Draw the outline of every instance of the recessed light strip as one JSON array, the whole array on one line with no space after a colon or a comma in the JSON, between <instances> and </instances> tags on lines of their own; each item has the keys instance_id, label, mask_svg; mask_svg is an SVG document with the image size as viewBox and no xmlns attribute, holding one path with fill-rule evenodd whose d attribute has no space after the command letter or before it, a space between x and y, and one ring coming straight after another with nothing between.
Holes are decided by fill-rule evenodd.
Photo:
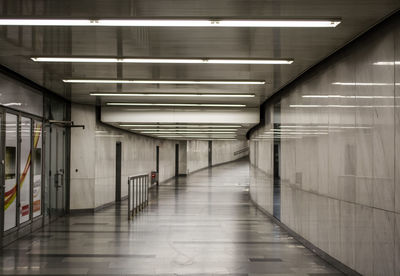
<instances>
[{"instance_id":1,"label":"recessed light strip","mask_svg":"<svg viewBox=\"0 0 400 276\"><path fill-rule=\"evenodd\" d=\"M334 82L331 84L335 85L348 86L392 86L397 85L395 86L400 86L400 83L395 83L391 82L387 83L371 82L373 83L365 82Z\"/></svg>"},{"instance_id":2,"label":"recessed light strip","mask_svg":"<svg viewBox=\"0 0 400 276\"><path fill-rule=\"evenodd\" d=\"M175 128L177 129L169 128L135 128L130 130L135 131L232 131L236 132L238 130L236 129L222 129L224 128L219 129L215 128L216 129L209 128L211 129L204 129L186 128Z\"/></svg>"},{"instance_id":3,"label":"recessed light strip","mask_svg":"<svg viewBox=\"0 0 400 276\"><path fill-rule=\"evenodd\" d=\"M157 18L149 19L54 19L8 18L2 18L0 21L0 25L15 26L94 26L114 26L147 27L307 27L329 27L333 28L341 23L341 19L279 19L281 20L273 19L163 19Z\"/></svg>"},{"instance_id":4,"label":"recessed light strip","mask_svg":"<svg viewBox=\"0 0 400 276\"><path fill-rule=\"evenodd\" d=\"M349 99L389 99L400 98L400 97L390 96L375 96L357 95L316 95L304 95L301 97L306 98L330 98Z\"/></svg>"},{"instance_id":5,"label":"recessed light strip","mask_svg":"<svg viewBox=\"0 0 400 276\"><path fill-rule=\"evenodd\" d=\"M68 83L85 83L118 84L224 84L245 85L262 85L267 82L260 80L127 80L97 79L64 79L63 82Z\"/></svg>"},{"instance_id":6,"label":"recessed light strip","mask_svg":"<svg viewBox=\"0 0 400 276\"><path fill-rule=\"evenodd\" d=\"M255 94L227 94L219 93L221 94L213 93L101 93L96 92L94 93L90 93L91 96L110 97L165 97L216 97L237 98L251 98L255 97Z\"/></svg>"},{"instance_id":7,"label":"recessed light strip","mask_svg":"<svg viewBox=\"0 0 400 276\"><path fill-rule=\"evenodd\" d=\"M141 131L142 134L237 134L235 133L237 132L233 131L216 132L214 131L176 131Z\"/></svg>"},{"instance_id":8,"label":"recessed light strip","mask_svg":"<svg viewBox=\"0 0 400 276\"><path fill-rule=\"evenodd\" d=\"M375 65L383 65L385 66L390 65L388 66L396 65L400 65L400 60L398 61L383 61L372 63Z\"/></svg>"},{"instance_id":9,"label":"recessed light strip","mask_svg":"<svg viewBox=\"0 0 400 276\"><path fill-rule=\"evenodd\" d=\"M270 64L292 64L294 59L238 59L216 58L107 58L85 57L32 57L31 59L36 62L60 62L83 63L161 63L184 64L250 64L259 64L263 65Z\"/></svg>"},{"instance_id":10,"label":"recessed light strip","mask_svg":"<svg viewBox=\"0 0 400 276\"><path fill-rule=\"evenodd\" d=\"M247 105L243 104L212 104L182 103L126 103L120 102L122 103L115 102L111 102L113 103L107 103L108 106L161 106L182 107L244 107Z\"/></svg>"},{"instance_id":11,"label":"recessed light strip","mask_svg":"<svg viewBox=\"0 0 400 276\"><path fill-rule=\"evenodd\" d=\"M239 128L242 126L238 125L185 125L167 124L121 124L118 126L123 127L171 127L175 128L176 127L180 127L185 128L183 127L198 128Z\"/></svg>"}]
</instances>

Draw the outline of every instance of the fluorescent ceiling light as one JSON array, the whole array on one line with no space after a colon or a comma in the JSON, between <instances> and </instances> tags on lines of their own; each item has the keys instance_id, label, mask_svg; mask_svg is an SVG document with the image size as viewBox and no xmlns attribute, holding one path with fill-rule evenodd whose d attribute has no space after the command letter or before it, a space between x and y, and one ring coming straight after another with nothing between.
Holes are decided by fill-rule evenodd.
<instances>
[{"instance_id":1,"label":"fluorescent ceiling light","mask_svg":"<svg viewBox=\"0 0 400 276\"><path fill-rule=\"evenodd\" d=\"M22 103L14 102L10 103L0 103L0 105L7 106L22 106Z\"/></svg>"},{"instance_id":2,"label":"fluorescent ceiling light","mask_svg":"<svg viewBox=\"0 0 400 276\"><path fill-rule=\"evenodd\" d=\"M361 82L334 82L333 85L351 86L387 86L400 85L400 83L381 83L375 82L377 83Z\"/></svg>"},{"instance_id":3,"label":"fluorescent ceiling light","mask_svg":"<svg viewBox=\"0 0 400 276\"><path fill-rule=\"evenodd\" d=\"M400 65L400 61L382 61L380 62L376 62L372 64L376 65Z\"/></svg>"},{"instance_id":4,"label":"fluorescent ceiling light","mask_svg":"<svg viewBox=\"0 0 400 276\"><path fill-rule=\"evenodd\" d=\"M369 129L372 127L358 126L343 126L325 125L281 125L280 128L302 128L300 129L307 128L313 128L324 129L324 130L329 128L330 129Z\"/></svg>"},{"instance_id":5,"label":"fluorescent ceiling light","mask_svg":"<svg viewBox=\"0 0 400 276\"><path fill-rule=\"evenodd\" d=\"M122 103L115 102L111 103L107 103L107 105L112 106L163 106L182 107L244 107L247 105L243 104L212 104L182 103Z\"/></svg>"},{"instance_id":6,"label":"fluorescent ceiling light","mask_svg":"<svg viewBox=\"0 0 400 276\"><path fill-rule=\"evenodd\" d=\"M99 83L106 84L104 83L113 84L119 84L117 83L126 84L230 84L239 85L237 84L246 85L261 85L267 83L264 81L252 81L242 80L244 81L236 80L115 80L105 79L101 80L91 79L64 79L63 82L68 83Z\"/></svg>"},{"instance_id":7,"label":"fluorescent ceiling light","mask_svg":"<svg viewBox=\"0 0 400 276\"><path fill-rule=\"evenodd\" d=\"M237 140L239 139L233 138L217 138L213 137L195 136L184 136L186 137L178 136L159 136L156 138L175 138L186 139L191 138L189 139L203 140L207 141L212 140Z\"/></svg>"},{"instance_id":8,"label":"fluorescent ceiling light","mask_svg":"<svg viewBox=\"0 0 400 276\"><path fill-rule=\"evenodd\" d=\"M154 27L335 27L341 23L341 19L279 19L281 20L273 19L156 19L158 18L148 19L40 19L18 18L4 18L0 20L0 25L25 26L110 26Z\"/></svg>"},{"instance_id":9,"label":"fluorescent ceiling light","mask_svg":"<svg viewBox=\"0 0 400 276\"><path fill-rule=\"evenodd\" d=\"M248 98L255 97L255 94L234 94L212 93L104 93L96 92L94 93L90 93L91 96L95 96L110 97L114 96L117 97L124 97L122 96L131 97L225 97L230 98L228 97L237 98Z\"/></svg>"},{"instance_id":10,"label":"fluorescent ceiling light","mask_svg":"<svg viewBox=\"0 0 400 276\"><path fill-rule=\"evenodd\" d=\"M296 107L315 108L324 107L324 108L328 107L337 108L389 108L400 107L396 105L290 105L290 107Z\"/></svg>"},{"instance_id":11,"label":"fluorescent ceiling light","mask_svg":"<svg viewBox=\"0 0 400 276\"><path fill-rule=\"evenodd\" d=\"M239 128L242 126L238 125L186 125L164 124L166 125L160 124L121 124L118 126L123 127L171 127L175 128L176 127L183 128L187 127L204 128Z\"/></svg>"},{"instance_id":12,"label":"fluorescent ceiling light","mask_svg":"<svg viewBox=\"0 0 400 276\"><path fill-rule=\"evenodd\" d=\"M272 131L276 133L280 133L279 132L283 133L292 132L296 132L299 130L295 129L287 129L283 128L285 129L270 129L270 131ZM321 130L317 129L310 129L304 130L306 129L302 129L299 131L312 132L318 132Z\"/></svg>"},{"instance_id":13,"label":"fluorescent ceiling light","mask_svg":"<svg viewBox=\"0 0 400 276\"><path fill-rule=\"evenodd\" d=\"M304 95L301 97L306 98L331 98L350 99L391 99L398 98L400 97L388 96L370 96L358 95L356 96L352 95L348 96L342 95Z\"/></svg>"},{"instance_id":14,"label":"fluorescent ceiling light","mask_svg":"<svg viewBox=\"0 0 400 276\"><path fill-rule=\"evenodd\" d=\"M130 129L133 131L170 131L207 131L235 131L238 129L200 129L182 128L173 129L169 128L136 128L134 129Z\"/></svg>"},{"instance_id":15,"label":"fluorescent ceiling light","mask_svg":"<svg viewBox=\"0 0 400 276\"><path fill-rule=\"evenodd\" d=\"M188 132L180 131L143 131L140 133L145 134L234 134L237 132L233 131L220 132L208 131L186 131Z\"/></svg>"},{"instance_id":16,"label":"fluorescent ceiling light","mask_svg":"<svg viewBox=\"0 0 400 276\"><path fill-rule=\"evenodd\" d=\"M32 57L31 59L36 62L72 62L81 63L79 62L88 63L162 63L185 64L251 64L292 64L294 59L239 59L217 58L107 58L85 57Z\"/></svg>"}]
</instances>

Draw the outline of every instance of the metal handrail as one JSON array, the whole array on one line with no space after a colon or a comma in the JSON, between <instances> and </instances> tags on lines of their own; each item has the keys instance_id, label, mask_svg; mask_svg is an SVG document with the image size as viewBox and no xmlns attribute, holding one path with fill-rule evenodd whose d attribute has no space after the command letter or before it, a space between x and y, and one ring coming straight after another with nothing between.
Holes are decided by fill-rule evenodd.
<instances>
[{"instance_id":1,"label":"metal handrail","mask_svg":"<svg viewBox=\"0 0 400 276\"><path fill-rule=\"evenodd\" d=\"M240 150L234 152L234 155L236 155L240 154L249 150L249 147L245 147L247 148L244 148Z\"/></svg>"},{"instance_id":2,"label":"metal handrail","mask_svg":"<svg viewBox=\"0 0 400 276\"><path fill-rule=\"evenodd\" d=\"M149 174L144 174L138 175L128 177L128 220L132 219L133 217L141 211L148 205L149 201L149 191L150 181Z\"/></svg>"}]
</instances>

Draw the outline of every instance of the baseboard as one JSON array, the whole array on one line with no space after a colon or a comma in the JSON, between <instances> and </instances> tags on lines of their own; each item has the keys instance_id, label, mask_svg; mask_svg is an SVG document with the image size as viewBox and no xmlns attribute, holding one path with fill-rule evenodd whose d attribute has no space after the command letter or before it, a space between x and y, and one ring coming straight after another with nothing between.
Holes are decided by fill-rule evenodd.
<instances>
[{"instance_id":1,"label":"baseboard","mask_svg":"<svg viewBox=\"0 0 400 276\"><path fill-rule=\"evenodd\" d=\"M346 275L355 276L361 276L363 275L349 267L319 248L309 241L304 238L300 235L295 232L290 228L286 225L277 219L267 211L251 199L251 201L256 208L271 219L274 223L278 225L286 231L291 236L298 241L303 245L321 258L326 262L340 271Z\"/></svg>"},{"instance_id":2,"label":"baseboard","mask_svg":"<svg viewBox=\"0 0 400 276\"><path fill-rule=\"evenodd\" d=\"M0 250L1 252L2 248L8 245L17 240L37 231L43 227L44 225L44 220L43 215L42 215L32 220L34 221L30 222L32 223L22 226L18 229L17 229L2 237L2 242L0 246Z\"/></svg>"},{"instance_id":3,"label":"baseboard","mask_svg":"<svg viewBox=\"0 0 400 276\"><path fill-rule=\"evenodd\" d=\"M70 209L68 216L69 215L73 215L71 216L75 215L88 214L93 214L95 209L93 208L86 208L84 209Z\"/></svg>"}]
</instances>

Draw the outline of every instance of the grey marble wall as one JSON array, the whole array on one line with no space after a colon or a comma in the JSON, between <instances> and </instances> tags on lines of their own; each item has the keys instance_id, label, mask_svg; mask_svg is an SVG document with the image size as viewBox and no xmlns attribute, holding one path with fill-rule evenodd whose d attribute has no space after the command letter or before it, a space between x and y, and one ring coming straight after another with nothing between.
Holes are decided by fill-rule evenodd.
<instances>
[{"instance_id":1,"label":"grey marble wall","mask_svg":"<svg viewBox=\"0 0 400 276\"><path fill-rule=\"evenodd\" d=\"M200 169L208 167L208 141L202 141L190 140L192 141L187 141L187 174Z\"/></svg>"},{"instance_id":2,"label":"grey marble wall","mask_svg":"<svg viewBox=\"0 0 400 276\"><path fill-rule=\"evenodd\" d=\"M159 179L161 182L174 176L175 174L175 162L170 160L175 160L175 142L171 141L154 139L117 130L101 124L97 124L95 118L95 110L93 106L73 104L71 110L72 120L77 124L85 124L85 130L75 128L71 130L71 169L70 192L71 190L70 203L71 209L85 209L94 208L115 201L115 158L116 142L120 141L122 145L122 185L121 183L122 196L127 196L127 187L126 180L128 176L132 175L149 173L156 168L156 145L160 147Z\"/></svg>"},{"instance_id":3,"label":"grey marble wall","mask_svg":"<svg viewBox=\"0 0 400 276\"><path fill-rule=\"evenodd\" d=\"M216 140L212 142L212 165L216 165L234 160L242 158L249 155L249 151L244 151L240 153L235 153L235 152L248 148L248 141L244 140L240 140L236 141L232 140Z\"/></svg>"},{"instance_id":4,"label":"grey marble wall","mask_svg":"<svg viewBox=\"0 0 400 276\"><path fill-rule=\"evenodd\" d=\"M271 135L264 133L270 131L273 127L273 123L267 120L265 127L256 131L249 142L250 158L250 193L252 200L256 202L263 209L272 214L273 212L273 136L271 139ZM270 117L272 113L272 110L268 110L266 116Z\"/></svg>"},{"instance_id":5,"label":"grey marble wall","mask_svg":"<svg viewBox=\"0 0 400 276\"><path fill-rule=\"evenodd\" d=\"M212 143L212 165L217 165L222 163L229 162L246 156L250 153L248 151L237 154L234 153L238 151L244 149L248 147L248 142L245 140L214 140ZM186 142L187 148L187 155L186 174L208 167L208 141L194 140L190 140Z\"/></svg>"},{"instance_id":6,"label":"grey marble wall","mask_svg":"<svg viewBox=\"0 0 400 276\"><path fill-rule=\"evenodd\" d=\"M400 19L396 19L364 37L320 67L314 74L307 75L287 89L279 101L281 108L280 114L281 126L277 132L281 135L281 221L293 230L335 258L363 275L400 275L400 97ZM267 125L252 134L250 146L253 169L250 192L254 201L271 213L272 140L261 136L271 129L271 125Z\"/></svg>"}]
</instances>

